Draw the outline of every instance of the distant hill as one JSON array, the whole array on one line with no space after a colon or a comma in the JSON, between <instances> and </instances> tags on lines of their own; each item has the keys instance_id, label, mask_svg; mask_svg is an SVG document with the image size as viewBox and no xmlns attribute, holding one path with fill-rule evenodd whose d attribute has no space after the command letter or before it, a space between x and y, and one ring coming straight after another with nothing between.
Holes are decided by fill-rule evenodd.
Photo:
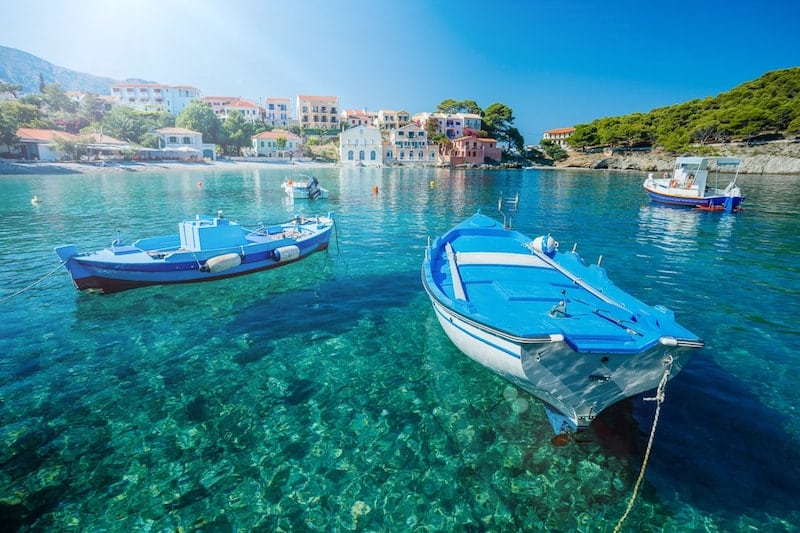
<instances>
[{"instance_id":1,"label":"distant hill","mask_svg":"<svg viewBox=\"0 0 800 533\"><path fill-rule=\"evenodd\" d=\"M727 92L709 98L692 100L681 104L655 109L650 112L598 119L588 124L578 124L568 142L575 148L599 146L633 147L642 146L660 146L669 150L677 150L692 145L703 145L743 141L748 142L773 140L800 135L800 66L766 73L758 79L744 83Z\"/></svg>"},{"instance_id":2,"label":"distant hill","mask_svg":"<svg viewBox=\"0 0 800 533\"><path fill-rule=\"evenodd\" d=\"M72 90L91 93L98 95L111 95L110 86L119 81L109 78L96 76L79 72L55 65L45 60L24 51L0 45L0 80L8 83L22 85L22 93L39 93L40 73L46 84L58 83L64 91Z\"/></svg>"}]
</instances>

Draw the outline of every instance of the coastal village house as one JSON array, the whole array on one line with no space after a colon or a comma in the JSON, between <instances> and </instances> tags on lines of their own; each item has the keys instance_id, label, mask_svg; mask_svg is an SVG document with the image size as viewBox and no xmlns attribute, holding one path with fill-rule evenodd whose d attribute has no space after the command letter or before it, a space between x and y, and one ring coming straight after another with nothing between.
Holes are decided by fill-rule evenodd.
<instances>
[{"instance_id":1,"label":"coastal village house","mask_svg":"<svg viewBox=\"0 0 800 533\"><path fill-rule=\"evenodd\" d=\"M320 96L298 95L296 102L296 113L298 120L300 126L306 129L310 129L326 131L339 130L339 106L338 97L332 96Z\"/></svg>"},{"instance_id":2,"label":"coastal village house","mask_svg":"<svg viewBox=\"0 0 800 533\"><path fill-rule=\"evenodd\" d=\"M415 124L411 123L390 132L389 142L385 147L384 160L387 165L435 165L438 161L438 150L436 146L429 143L427 133L421 128Z\"/></svg>"},{"instance_id":3,"label":"coastal village house","mask_svg":"<svg viewBox=\"0 0 800 533\"><path fill-rule=\"evenodd\" d=\"M405 111L400 111L386 110L380 109L377 115L376 125L382 130L386 131L398 129L412 122L409 113Z\"/></svg>"},{"instance_id":4,"label":"coastal village house","mask_svg":"<svg viewBox=\"0 0 800 533\"><path fill-rule=\"evenodd\" d=\"M265 108L264 121L267 126L287 126L296 124L292 117L291 107L289 98L271 97L265 97Z\"/></svg>"},{"instance_id":5,"label":"coastal village house","mask_svg":"<svg viewBox=\"0 0 800 533\"><path fill-rule=\"evenodd\" d=\"M447 114L443 113L432 113L424 112L413 115L413 121L424 129L431 118L435 120L438 126L437 133L443 134L449 139L456 139L480 131L482 118L478 114L462 113Z\"/></svg>"},{"instance_id":6,"label":"coastal village house","mask_svg":"<svg viewBox=\"0 0 800 533\"><path fill-rule=\"evenodd\" d=\"M569 146L566 141L574 132L576 128L568 127L562 128L552 129L544 132L543 139L548 139L559 145L563 148L567 149Z\"/></svg>"},{"instance_id":7,"label":"coastal village house","mask_svg":"<svg viewBox=\"0 0 800 533\"><path fill-rule=\"evenodd\" d=\"M209 143L203 143L202 137L202 133L184 128L172 127L167 127L156 130L160 140L159 145L162 157L166 159L195 160L206 158L214 160L216 158L214 145Z\"/></svg>"},{"instance_id":8,"label":"coastal village house","mask_svg":"<svg viewBox=\"0 0 800 533\"><path fill-rule=\"evenodd\" d=\"M72 142L78 142L81 138L77 135L62 131L45 129L25 128L19 128L16 133L19 140L16 146L9 147L11 153L19 156L25 160L56 161L61 160L64 154L57 150L57 140L61 139Z\"/></svg>"},{"instance_id":9,"label":"coastal village house","mask_svg":"<svg viewBox=\"0 0 800 533\"><path fill-rule=\"evenodd\" d=\"M186 86L172 86L157 84L129 83L119 83L111 86L112 95L117 104L124 105L142 111L164 111L176 117L192 100L200 98L200 91L194 87Z\"/></svg>"},{"instance_id":10,"label":"coastal village house","mask_svg":"<svg viewBox=\"0 0 800 533\"><path fill-rule=\"evenodd\" d=\"M302 141L300 137L291 133L286 131L275 130L262 132L256 135L251 138L253 151L258 156L276 158L293 158L299 156Z\"/></svg>"},{"instance_id":11,"label":"coastal village house","mask_svg":"<svg viewBox=\"0 0 800 533\"><path fill-rule=\"evenodd\" d=\"M212 110L223 123L233 111L238 111L246 122L254 123L262 121L263 113L263 109L253 102L236 97L206 96L201 99L210 105Z\"/></svg>"},{"instance_id":12,"label":"coastal village house","mask_svg":"<svg viewBox=\"0 0 800 533\"><path fill-rule=\"evenodd\" d=\"M383 162L383 148L381 131L375 126L363 125L348 128L339 135L339 140L340 162L346 164L364 166L380 166Z\"/></svg>"},{"instance_id":13,"label":"coastal village house","mask_svg":"<svg viewBox=\"0 0 800 533\"><path fill-rule=\"evenodd\" d=\"M347 109L341 113L341 121L345 126L349 128L357 126L375 125L375 122L377 118L377 113L371 112L365 110Z\"/></svg>"},{"instance_id":14,"label":"coastal village house","mask_svg":"<svg viewBox=\"0 0 800 533\"><path fill-rule=\"evenodd\" d=\"M489 138L480 138L473 136L465 136L453 140L450 147L446 152L451 165L472 164L483 164L490 160L494 162L500 162L502 158L502 150L497 147L497 140Z\"/></svg>"}]
</instances>

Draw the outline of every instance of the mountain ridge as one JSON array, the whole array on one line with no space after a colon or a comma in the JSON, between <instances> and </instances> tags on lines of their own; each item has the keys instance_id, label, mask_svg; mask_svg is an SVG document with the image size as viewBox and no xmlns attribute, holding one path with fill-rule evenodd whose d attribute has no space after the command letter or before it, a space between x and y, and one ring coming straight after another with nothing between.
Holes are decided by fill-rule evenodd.
<instances>
[{"instance_id":1,"label":"mountain ridge","mask_svg":"<svg viewBox=\"0 0 800 533\"><path fill-rule=\"evenodd\" d=\"M77 71L56 65L46 60L27 52L14 48L0 45L0 81L22 86L22 93L39 93L40 74L46 84L56 83L65 91L77 91L99 95L111 95L111 85L121 82L109 77L103 77ZM154 83L143 80L128 79L123 81L133 81L145 83Z\"/></svg>"}]
</instances>

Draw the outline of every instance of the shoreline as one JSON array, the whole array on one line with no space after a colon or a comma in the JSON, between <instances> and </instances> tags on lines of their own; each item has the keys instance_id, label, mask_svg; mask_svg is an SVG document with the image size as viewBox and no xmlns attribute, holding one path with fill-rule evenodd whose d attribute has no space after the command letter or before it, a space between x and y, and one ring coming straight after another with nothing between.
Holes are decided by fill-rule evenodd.
<instances>
[{"instance_id":1,"label":"shoreline","mask_svg":"<svg viewBox=\"0 0 800 533\"><path fill-rule=\"evenodd\" d=\"M96 162L24 162L0 160L0 176L7 175L60 175L114 173L171 171L205 171L217 169L248 169L271 168L302 169L335 167L339 165L335 163L302 160L291 162L284 160L270 160L266 161L225 159L213 161L111 161L101 165Z\"/></svg>"}]
</instances>

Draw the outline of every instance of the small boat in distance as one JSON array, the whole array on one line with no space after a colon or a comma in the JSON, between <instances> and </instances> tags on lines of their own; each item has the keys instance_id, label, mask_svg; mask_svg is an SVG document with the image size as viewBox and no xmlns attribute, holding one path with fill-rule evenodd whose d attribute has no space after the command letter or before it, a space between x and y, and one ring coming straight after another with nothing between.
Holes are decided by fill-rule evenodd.
<instances>
[{"instance_id":1,"label":"small boat in distance","mask_svg":"<svg viewBox=\"0 0 800 533\"><path fill-rule=\"evenodd\" d=\"M730 212L738 211L744 199L739 188L736 184L740 159L729 157L677 157L672 175L666 172L662 178L655 178L651 172L642 184L653 201L665 204L696 207L703 209ZM719 172L724 169L734 175L725 188L719 188ZM713 185L709 183L710 164L714 162L715 178Z\"/></svg>"},{"instance_id":2,"label":"small boat in distance","mask_svg":"<svg viewBox=\"0 0 800 533\"><path fill-rule=\"evenodd\" d=\"M78 290L97 289L106 294L150 285L188 283L217 280L279 267L303 259L316 252L327 249L334 224L333 214L308 218L298 216L291 221L250 230L228 219L219 211L216 217L200 216L179 222L179 234L142 239L127 244L116 238L108 248L93 252L79 253L75 245L58 246L55 251L72 277L73 283Z\"/></svg>"},{"instance_id":3,"label":"small boat in distance","mask_svg":"<svg viewBox=\"0 0 800 533\"><path fill-rule=\"evenodd\" d=\"M556 436L587 428L599 413L616 402L659 387L683 368L694 350L705 345L699 337L677 323L672 311L661 305L651 307L614 285L599 264L586 266L576 251L558 252L558 243L549 235L531 238L511 228L510 216L501 224L479 211L428 245L422 267L422 282L439 323L454 345L470 358L542 400Z\"/></svg>"},{"instance_id":4,"label":"small boat in distance","mask_svg":"<svg viewBox=\"0 0 800 533\"><path fill-rule=\"evenodd\" d=\"M315 176L300 175L297 179L290 178L285 181L282 186L287 195L294 199L327 199L329 191L321 187L318 180Z\"/></svg>"}]
</instances>

